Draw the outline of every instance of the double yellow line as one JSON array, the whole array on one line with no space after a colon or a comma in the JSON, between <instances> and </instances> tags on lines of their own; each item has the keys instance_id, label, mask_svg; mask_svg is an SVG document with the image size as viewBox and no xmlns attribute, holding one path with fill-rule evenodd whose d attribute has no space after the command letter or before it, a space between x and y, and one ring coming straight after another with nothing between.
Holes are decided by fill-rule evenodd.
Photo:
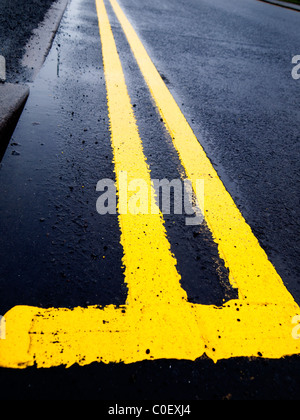
<instances>
[{"instance_id":1,"label":"double yellow line","mask_svg":"<svg viewBox=\"0 0 300 420\"><path fill-rule=\"evenodd\" d=\"M255 356L273 358L300 353L300 345L292 336L292 319L300 314L300 310L230 196L158 72L139 38L116 0L109 0L122 27L140 69L172 140L184 168L196 191L197 180L205 180L205 219L218 246L219 252L230 272L230 283L239 290L239 299L231 301L221 307L188 304L187 296L181 285L175 257L172 253L166 234L163 216L158 209L148 215L119 213L121 241L124 251L125 278L129 291L126 305L120 308L109 306L104 308L94 307L69 309L55 308L45 310L31 307L15 307L6 314L6 340L0 341L0 366L23 368L35 364L39 367L79 364L85 365L95 361L132 363L138 361L165 358L194 360L205 353L215 361L226 358ZM121 191L121 174L127 172L128 182L143 178L154 195L151 183L151 173L145 157L137 123L129 96L123 71L104 1L96 0L99 21L111 132L111 137L118 191Z\"/></svg>"},{"instance_id":2,"label":"double yellow line","mask_svg":"<svg viewBox=\"0 0 300 420\"><path fill-rule=\"evenodd\" d=\"M263 250L229 194L223 184L170 92L158 72L139 38L116 0L109 0L123 29L139 67L144 77L153 98L173 141L174 146L177 151L188 178L192 181L196 193L196 180L204 180L205 188L205 218L216 242L218 244L220 256L225 262L230 271L229 279L232 285L238 288L240 299L246 299L256 302L267 303L277 301L287 302L291 303L293 300L283 285L282 281ZM114 92L110 85L111 74L115 74L115 67L111 68L112 61L120 59L106 47L112 43L112 35L103 1L97 0L97 4L105 67L109 102L123 98L129 94L120 93L126 90L126 85ZM118 106L116 110L111 110L110 115L112 122L122 108ZM112 136L114 139L114 123L112 129ZM130 138L128 138L128 146L130 147ZM115 125L120 125L120 119ZM133 124L128 119L128 125ZM119 66L120 76L122 71ZM197 201L201 202L200 196Z\"/></svg>"}]
</instances>

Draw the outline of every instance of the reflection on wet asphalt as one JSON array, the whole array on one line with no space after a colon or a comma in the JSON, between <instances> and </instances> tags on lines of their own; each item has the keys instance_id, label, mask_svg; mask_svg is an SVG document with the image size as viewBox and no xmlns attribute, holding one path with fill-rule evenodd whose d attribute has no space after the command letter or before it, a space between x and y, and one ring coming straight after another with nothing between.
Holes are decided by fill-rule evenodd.
<instances>
[{"instance_id":1,"label":"reflection on wet asphalt","mask_svg":"<svg viewBox=\"0 0 300 420\"><path fill-rule=\"evenodd\" d=\"M122 269L122 251L119 242L119 231L117 218L112 216L99 216L96 211L96 184L100 178L114 178L105 96L105 87L101 65L101 55L96 14L74 3L68 12L45 65L36 81L31 87L31 94L20 122L1 165L1 255L6 255L1 267L0 281L1 299L1 313L18 304L48 307L53 306L69 307L96 304L106 305L113 303L117 305L126 302L126 292Z\"/></svg>"},{"instance_id":2,"label":"reflection on wet asphalt","mask_svg":"<svg viewBox=\"0 0 300 420\"><path fill-rule=\"evenodd\" d=\"M31 94L21 119L2 163L1 172L1 211L2 215L0 249L5 258L0 270L1 312L4 313L16 305L25 305L45 307L69 307L93 305L125 304L127 293L122 262L123 251L120 242L120 233L117 216L112 215L100 216L96 210L96 202L99 195L96 191L97 182L103 178L115 179L107 110L105 85L102 64L101 49L96 12L89 4L75 0L67 12L42 71L31 87ZM177 259L183 287L188 293L190 302L220 305L237 295L228 283L228 273L205 224L200 227L185 227L185 216L165 216L167 230L172 249ZM177 179L182 169L148 94L145 85L137 70L133 71L133 58L124 40L116 31L116 39L123 43L124 70L127 75L132 100L137 102L136 113L147 159L151 167L153 179Z\"/></svg>"}]
</instances>

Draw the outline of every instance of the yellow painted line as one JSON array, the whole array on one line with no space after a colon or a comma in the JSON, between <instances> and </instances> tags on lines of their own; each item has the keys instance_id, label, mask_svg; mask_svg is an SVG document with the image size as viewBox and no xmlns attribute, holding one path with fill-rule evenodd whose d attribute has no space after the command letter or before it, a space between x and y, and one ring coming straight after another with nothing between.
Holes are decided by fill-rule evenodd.
<instances>
[{"instance_id":1,"label":"yellow painted line","mask_svg":"<svg viewBox=\"0 0 300 420\"><path fill-rule=\"evenodd\" d=\"M5 315L6 325L6 339L0 341L0 367L23 368L36 364L39 368L75 364L86 365L96 361L133 363L139 361L167 358L195 360L205 353L214 361L234 357L251 357L280 358L284 356L300 353L300 345L292 336L294 316L300 315L300 309L288 291L224 187L173 98L160 77L142 44L116 1L112 0L112 5L119 19L147 83L173 140L183 165L194 184L197 179L205 179L206 201L205 216L219 246L220 253L230 270L232 283L238 287L241 299L231 301L220 308L188 303L186 294L180 286L180 277L176 268L176 260L170 249L162 216L158 209L150 215L125 213L126 208L135 197L129 194L127 202L123 202L119 196L119 220L121 232L121 241L124 251L125 280L129 290L126 306L117 308L111 305L103 308L95 307L69 309L59 308L44 309L22 306L14 308ZM137 178L145 181L151 192L150 170L147 164L127 89L121 64L103 0L96 0L103 54L111 132L111 137L118 190L122 190L125 172L129 182ZM140 200L147 203L146 193Z\"/></svg>"},{"instance_id":2,"label":"yellow painted line","mask_svg":"<svg viewBox=\"0 0 300 420\"><path fill-rule=\"evenodd\" d=\"M241 299L248 299L254 302L277 302L292 303L293 299L284 286L282 281L263 250L229 194L220 179L173 97L165 84L136 33L116 0L109 0L120 22L141 71L158 108L163 118L188 177L193 183L195 192L196 180L203 179L205 183L205 218L213 235L215 241L218 245L220 254L230 271L230 278L231 284L239 289L239 295Z\"/></svg>"},{"instance_id":3,"label":"yellow painted line","mask_svg":"<svg viewBox=\"0 0 300 420\"><path fill-rule=\"evenodd\" d=\"M176 302L186 298L186 294L180 286L180 277L176 269L176 261L170 250L170 245L167 239L162 215L159 210L151 214L150 202L147 191L154 193L151 183L151 177L144 153L135 118L127 89L121 64L103 1L96 1L97 6L106 82L111 134L111 139L114 155L114 161L118 192L127 188L127 183L137 180L144 180L147 186L146 192L141 190L141 202L149 203L148 214L133 215L128 211L119 211L119 221L121 229L121 241L124 251L125 276L129 291L128 296L128 303L141 303L146 304L159 296L159 300L165 302ZM128 195L128 205L133 197L133 193ZM126 173L126 181L122 175Z\"/></svg>"}]
</instances>

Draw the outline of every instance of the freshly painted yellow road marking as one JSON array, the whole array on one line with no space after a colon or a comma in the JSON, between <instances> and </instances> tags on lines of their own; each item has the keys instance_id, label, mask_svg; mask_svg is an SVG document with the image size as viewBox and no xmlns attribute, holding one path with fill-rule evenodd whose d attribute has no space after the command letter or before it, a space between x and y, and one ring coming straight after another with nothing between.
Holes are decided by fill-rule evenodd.
<instances>
[{"instance_id":1,"label":"freshly painted yellow road marking","mask_svg":"<svg viewBox=\"0 0 300 420\"><path fill-rule=\"evenodd\" d=\"M166 237L166 232L162 215L157 208L157 214L151 214L151 208L147 214L134 215L127 211L120 212L119 219L121 230L121 241L124 251L125 276L129 291L128 296L128 304L138 303L143 304L157 300L157 294L162 302L177 302L187 298L186 294L180 286L180 277L176 269L176 261L170 250L170 245ZM103 1L97 1L97 6L102 44L105 77L106 81L111 133L118 192L122 189L122 173L126 173L126 184L134 180L143 179L148 187L147 192L152 190L150 172L143 151L142 145L132 107L128 93L121 64ZM147 204L149 202L148 195L142 198ZM129 203L133 195L128 195Z\"/></svg>"},{"instance_id":2,"label":"freshly painted yellow road marking","mask_svg":"<svg viewBox=\"0 0 300 420\"><path fill-rule=\"evenodd\" d=\"M113 306L66 309L62 308L42 309L23 306L14 308L6 314L6 340L0 340L0 366L22 368L35 364L39 367L79 364L85 365L95 361L132 363L137 361L165 358L194 360L205 353L215 361L232 357L262 356L268 358L279 358L283 356L300 353L300 344L292 338L292 319L300 313L300 309L291 296L229 195L193 133L172 96L163 82L138 37L116 1L110 1L127 37L138 63L172 138L186 172L194 185L197 179L205 179L206 197L205 217L230 271L230 280L239 290L240 299L232 301L221 307L188 304L186 293L180 288L180 277L176 268L176 259L171 253L161 213L145 215L122 214L127 203L119 203L119 219L124 256L125 276L129 291L127 304L119 309ZM103 0L96 0L103 54L111 129L111 136L118 190L122 189L122 173L127 172L128 180L143 179L151 190L150 170L146 161L127 89L121 64Z\"/></svg>"},{"instance_id":3,"label":"freshly painted yellow road marking","mask_svg":"<svg viewBox=\"0 0 300 420\"><path fill-rule=\"evenodd\" d=\"M195 187L197 179L205 179L205 218L213 235L215 241L219 247L219 252L230 271L230 281L234 287L238 287L240 299L248 299L254 302L270 303L276 301L293 302L292 298L284 286L281 279L267 257L229 194L221 181L188 123L150 58L146 50L116 0L110 0L114 10L120 22L142 73L148 85L150 91L163 118L188 177Z\"/></svg>"}]
</instances>

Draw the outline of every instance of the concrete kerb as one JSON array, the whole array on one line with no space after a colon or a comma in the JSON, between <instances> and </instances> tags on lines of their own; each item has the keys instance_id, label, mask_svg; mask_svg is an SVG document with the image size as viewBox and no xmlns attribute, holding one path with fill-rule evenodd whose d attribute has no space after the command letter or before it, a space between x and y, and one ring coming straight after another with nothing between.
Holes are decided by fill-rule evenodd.
<instances>
[{"instance_id":1,"label":"concrete kerb","mask_svg":"<svg viewBox=\"0 0 300 420\"><path fill-rule=\"evenodd\" d=\"M29 87L25 85L8 83L2 84L1 82L0 87L0 161L4 154L11 136L18 121L24 106L29 95Z\"/></svg>"},{"instance_id":2,"label":"concrete kerb","mask_svg":"<svg viewBox=\"0 0 300 420\"><path fill-rule=\"evenodd\" d=\"M25 85L17 84L6 83L4 84L0 84L0 133L8 127L15 114L21 109L25 102L29 94L29 87Z\"/></svg>"}]
</instances>

